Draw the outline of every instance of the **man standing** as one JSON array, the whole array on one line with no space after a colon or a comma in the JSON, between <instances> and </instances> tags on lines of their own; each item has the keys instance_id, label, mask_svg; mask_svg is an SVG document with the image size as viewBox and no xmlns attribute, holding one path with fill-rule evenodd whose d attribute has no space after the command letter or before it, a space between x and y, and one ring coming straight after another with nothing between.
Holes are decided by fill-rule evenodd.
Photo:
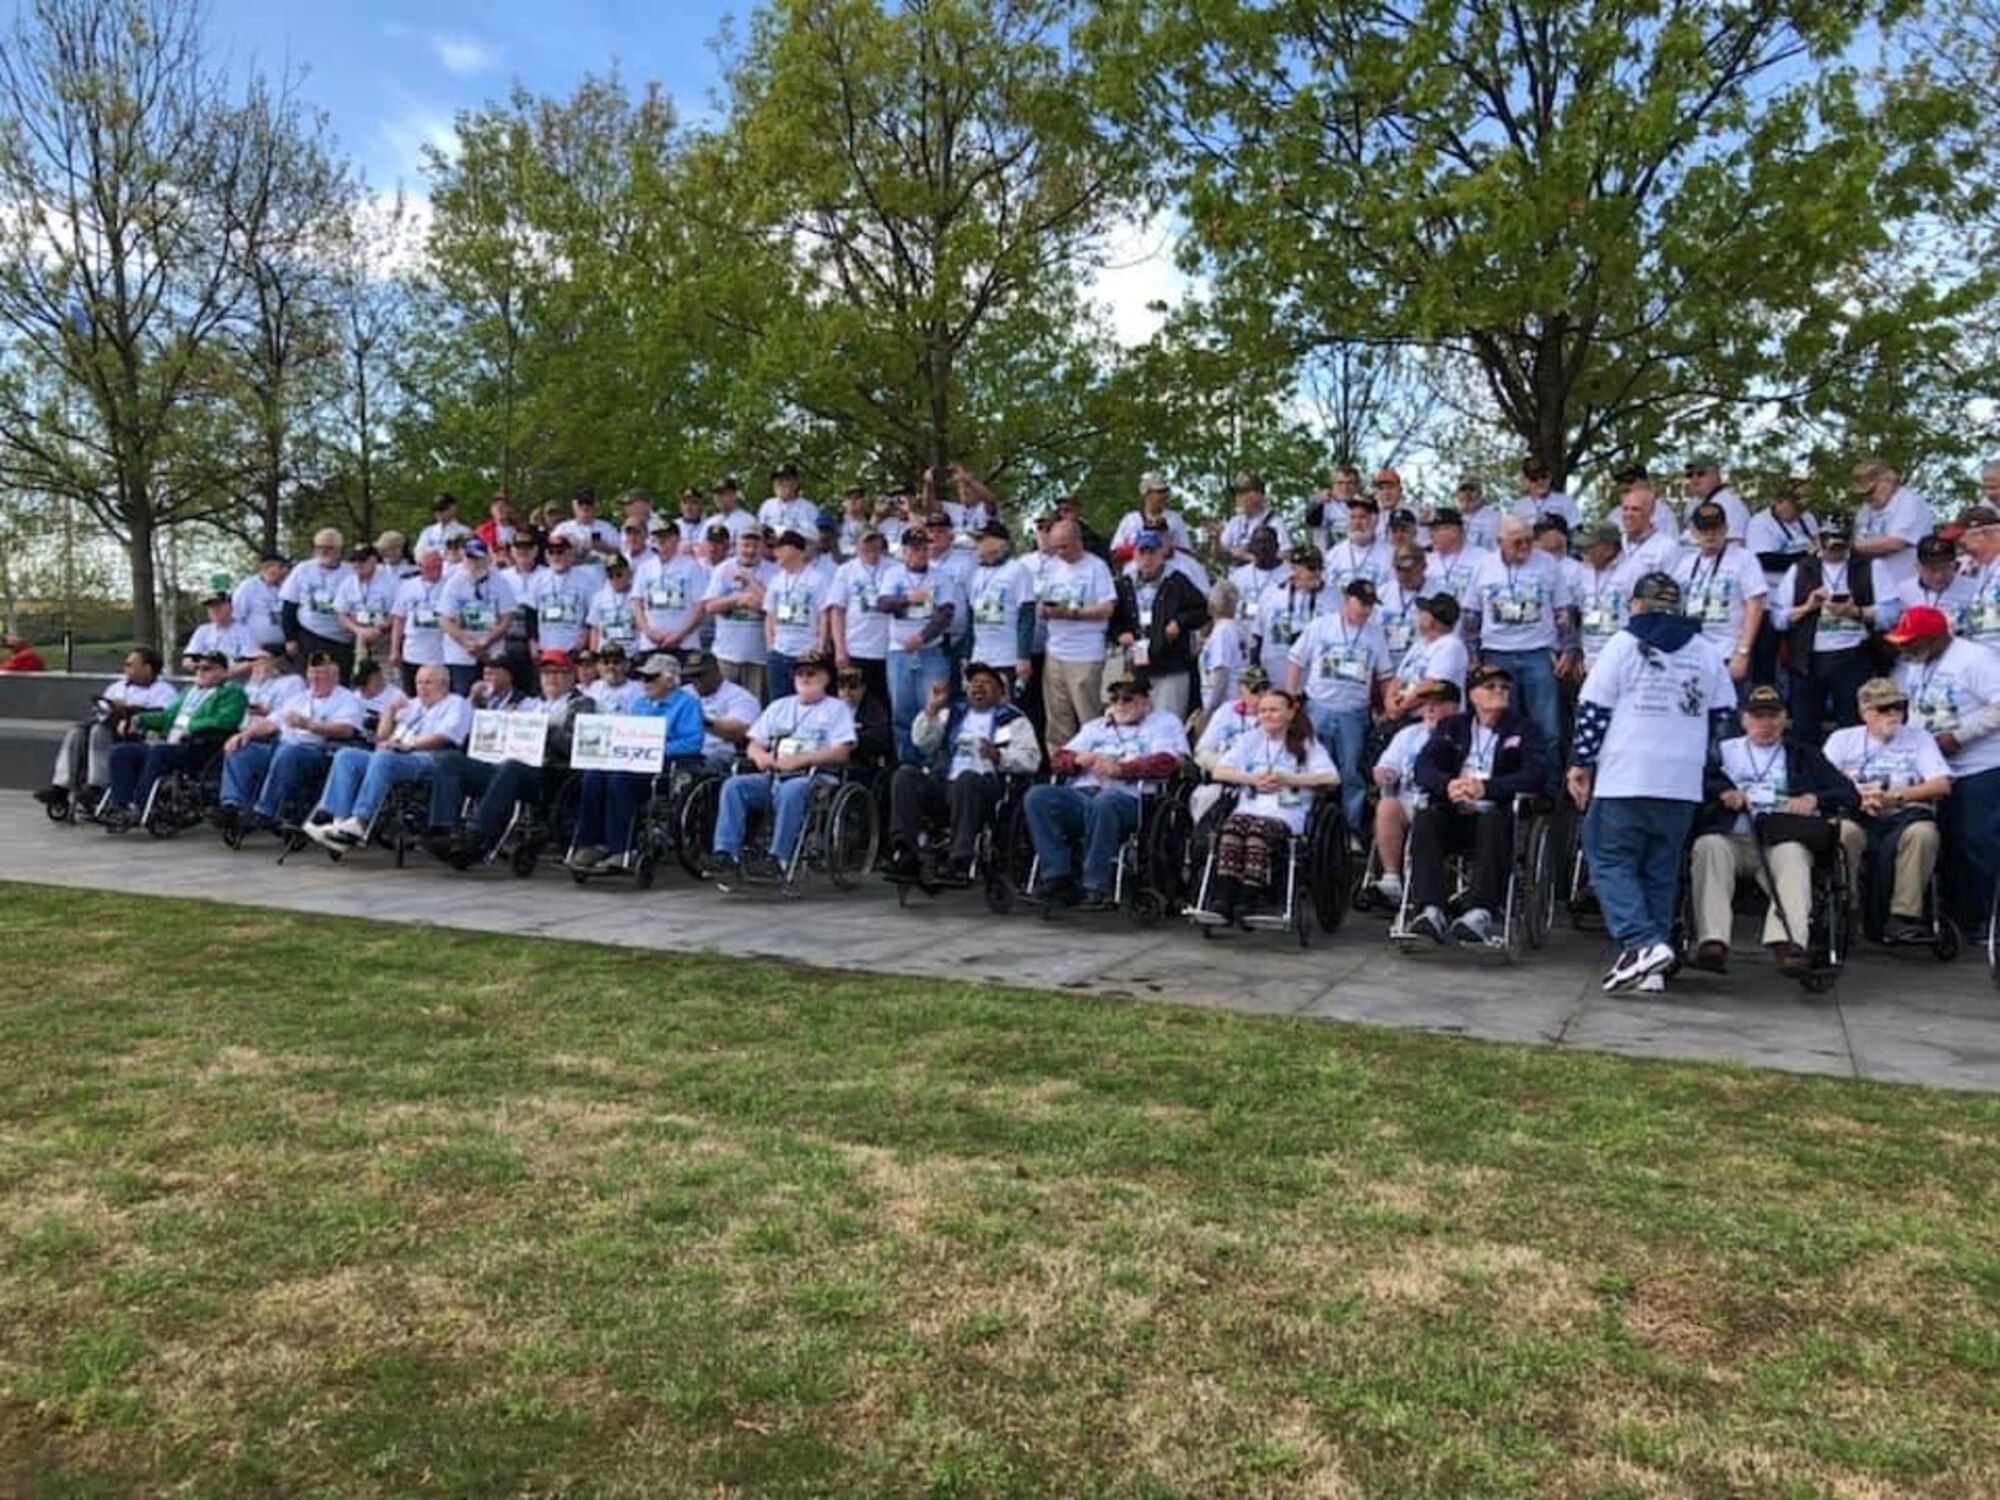
<instances>
[{"instance_id":1,"label":"man standing","mask_svg":"<svg viewBox=\"0 0 2000 1500\"><path fill-rule=\"evenodd\" d=\"M1461 630L1476 661L1507 669L1517 705L1537 723L1547 746L1559 745L1561 737L1561 706L1557 683L1557 670L1577 656L1574 612L1566 577L1554 558L1533 548L1529 524L1511 515L1499 527L1498 550L1479 566L1464 603L1467 611Z\"/></svg>"},{"instance_id":2,"label":"man standing","mask_svg":"<svg viewBox=\"0 0 2000 1500\"><path fill-rule=\"evenodd\" d=\"M1532 525L1550 515L1560 517L1568 527L1575 528L1578 519L1575 503L1565 492L1553 490L1550 468L1538 459L1530 457L1522 463L1523 494L1513 503L1512 514Z\"/></svg>"},{"instance_id":3,"label":"man standing","mask_svg":"<svg viewBox=\"0 0 2000 1500\"><path fill-rule=\"evenodd\" d=\"M1950 882L1961 921L1969 932L1984 925L1990 910L1996 878L2000 878L2000 732L2000 653L1953 638L1947 617L1929 606L1912 606L1883 638L1902 655L1895 677L1908 698L1916 722L1931 733L1953 776L1951 794L1944 805L1944 844L1954 877Z\"/></svg>"},{"instance_id":4,"label":"man standing","mask_svg":"<svg viewBox=\"0 0 2000 1500\"><path fill-rule=\"evenodd\" d=\"M443 653L451 691L463 695L479 676L484 662L491 656L504 654L504 643L515 602L510 585L491 569L491 561L485 544L474 536L463 543L464 561L459 571L446 578L438 594L437 617L443 636Z\"/></svg>"},{"instance_id":5,"label":"man standing","mask_svg":"<svg viewBox=\"0 0 2000 1500\"><path fill-rule=\"evenodd\" d=\"M1172 543L1159 532L1141 531L1135 539L1136 556L1117 581L1118 600L1111 624L1112 638L1124 649L1128 666L1151 676L1154 708L1185 720L1192 698L1196 639L1208 616L1205 597L1188 577L1167 567L1167 552Z\"/></svg>"},{"instance_id":6,"label":"man standing","mask_svg":"<svg viewBox=\"0 0 2000 1500\"><path fill-rule=\"evenodd\" d=\"M1873 561L1879 593L1890 596L1916 572L1915 547L1933 528L1929 507L1917 492L1901 484L1898 472L1880 460L1868 459L1857 465L1853 472L1853 488L1863 501L1854 518L1854 556Z\"/></svg>"},{"instance_id":7,"label":"man standing","mask_svg":"<svg viewBox=\"0 0 2000 1500\"><path fill-rule=\"evenodd\" d=\"M1232 492L1236 513L1220 528L1219 549L1232 566L1250 564L1255 560L1250 544L1253 533L1267 526L1273 532L1275 548L1281 549L1288 545L1285 524L1270 508L1262 475L1245 469L1232 478Z\"/></svg>"},{"instance_id":8,"label":"man standing","mask_svg":"<svg viewBox=\"0 0 2000 1500\"><path fill-rule=\"evenodd\" d=\"M1286 689L1297 700L1301 695L1315 734L1339 770L1343 807L1349 830L1361 829L1367 785L1361 770L1372 706L1393 679L1394 663L1380 628L1371 618L1377 599L1375 587L1365 578L1354 578L1342 590L1338 610L1314 618L1288 651Z\"/></svg>"},{"instance_id":9,"label":"man standing","mask_svg":"<svg viewBox=\"0 0 2000 1500\"><path fill-rule=\"evenodd\" d=\"M1693 552L1684 552L1674 572L1681 587L1686 611L1725 659L1732 679L1741 684L1749 674L1757 633L1763 617L1768 586L1756 559L1726 535L1730 521L1722 506L1710 498L1694 506L1689 522L1698 544Z\"/></svg>"},{"instance_id":10,"label":"man standing","mask_svg":"<svg viewBox=\"0 0 2000 1500\"><path fill-rule=\"evenodd\" d=\"M1680 588L1669 574L1654 572L1642 576L1633 588L1627 625L1606 644L1580 690L1567 790L1585 814L1582 836L1593 884L1619 954L1602 979L1607 993L1653 984L1677 960L1670 939L1681 866L1693 817L1703 798L1703 778L1712 732L1726 728L1734 713L1736 690L1718 653L1683 613Z\"/></svg>"},{"instance_id":11,"label":"man standing","mask_svg":"<svg viewBox=\"0 0 2000 1500\"><path fill-rule=\"evenodd\" d=\"M1044 571L1039 613L1049 628L1043 685L1047 744L1064 745L1103 711L1102 689L1106 627L1115 609L1117 592L1109 570L1102 560L1087 552L1077 523L1068 519L1058 522L1051 533L1054 558Z\"/></svg>"},{"instance_id":12,"label":"man standing","mask_svg":"<svg viewBox=\"0 0 2000 1500\"><path fill-rule=\"evenodd\" d=\"M1010 536L1004 523L992 520L979 527L976 540L977 565L966 581L972 636L970 650L973 663L983 663L1007 675L1012 695L1024 695L1033 679L1035 620L1034 582L1026 566L1010 556Z\"/></svg>"},{"instance_id":13,"label":"man standing","mask_svg":"<svg viewBox=\"0 0 2000 1500\"><path fill-rule=\"evenodd\" d=\"M1727 541L1737 546L1746 542L1750 518L1747 506L1723 479L1720 460L1712 454L1701 453L1691 458L1685 470L1686 480L1697 510L1701 504L1713 504L1724 512Z\"/></svg>"},{"instance_id":14,"label":"man standing","mask_svg":"<svg viewBox=\"0 0 2000 1500\"><path fill-rule=\"evenodd\" d=\"M287 654L301 661L323 652L335 662L342 683L351 675L353 662L353 636L341 623L337 611L337 595L351 571L341 559L342 538L339 532L328 528L315 534L313 556L300 563L286 578L280 595L284 605L284 632Z\"/></svg>"},{"instance_id":15,"label":"man standing","mask_svg":"<svg viewBox=\"0 0 2000 1500\"><path fill-rule=\"evenodd\" d=\"M801 478L798 466L790 461L774 467L771 476L773 494L761 503L756 514L757 521L767 532L774 535L792 529L805 537L815 533L818 516L817 504L801 495Z\"/></svg>"}]
</instances>

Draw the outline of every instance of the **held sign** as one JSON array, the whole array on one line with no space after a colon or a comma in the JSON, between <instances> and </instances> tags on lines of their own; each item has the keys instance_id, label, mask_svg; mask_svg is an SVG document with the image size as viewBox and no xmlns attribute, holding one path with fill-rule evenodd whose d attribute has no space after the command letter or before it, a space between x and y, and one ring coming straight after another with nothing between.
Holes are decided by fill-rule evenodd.
<instances>
[{"instance_id":1,"label":"held sign","mask_svg":"<svg viewBox=\"0 0 2000 1500\"><path fill-rule=\"evenodd\" d=\"M570 764L573 769L659 774L665 766L666 719L617 715L584 715L575 720Z\"/></svg>"}]
</instances>

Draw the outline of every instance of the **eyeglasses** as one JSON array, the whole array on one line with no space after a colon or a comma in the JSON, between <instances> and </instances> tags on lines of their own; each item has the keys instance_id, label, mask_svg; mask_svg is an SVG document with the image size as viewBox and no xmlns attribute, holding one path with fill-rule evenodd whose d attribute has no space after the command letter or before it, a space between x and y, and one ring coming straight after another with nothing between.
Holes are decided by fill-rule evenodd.
<instances>
[{"instance_id":1,"label":"eyeglasses","mask_svg":"<svg viewBox=\"0 0 2000 1500\"><path fill-rule=\"evenodd\" d=\"M1119 691L1109 694L1110 701L1114 703L1138 702L1143 695L1129 691Z\"/></svg>"},{"instance_id":2,"label":"eyeglasses","mask_svg":"<svg viewBox=\"0 0 2000 1500\"><path fill-rule=\"evenodd\" d=\"M1863 713L1907 715L1908 707L1907 701L1863 706Z\"/></svg>"}]
</instances>

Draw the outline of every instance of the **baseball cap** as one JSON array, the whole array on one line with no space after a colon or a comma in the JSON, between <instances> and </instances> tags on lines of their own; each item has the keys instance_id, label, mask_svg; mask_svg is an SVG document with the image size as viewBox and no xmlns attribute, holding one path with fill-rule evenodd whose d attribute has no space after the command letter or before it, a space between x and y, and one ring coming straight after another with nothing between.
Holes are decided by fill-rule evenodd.
<instances>
[{"instance_id":1,"label":"baseball cap","mask_svg":"<svg viewBox=\"0 0 2000 1500\"><path fill-rule=\"evenodd\" d=\"M553 532L546 543L546 549L550 552L566 552L572 550L573 546L568 534L560 532Z\"/></svg>"},{"instance_id":2,"label":"baseball cap","mask_svg":"<svg viewBox=\"0 0 2000 1500\"><path fill-rule=\"evenodd\" d=\"M1169 486L1164 475L1157 471L1147 471L1141 475L1138 484L1139 492L1141 496L1154 491L1167 491Z\"/></svg>"},{"instance_id":3,"label":"baseball cap","mask_svg":"<svg viewBox=\"0 0 2000 1500\"><path fill-rule=\"evenodd\" d=\"M1464 523L1462 514L1457 508L1446 506L1437 508L1433 513L1431 528L1433 532L1442 527L1462 528Z\"/></svg>"},{"instance_id":4,"label":"baseball cap","mask_svg":"<svg viewBox=\"0 0 2000 1500\"><path fill-rule=\"evenodd\" d=\"M1006 524L995 519L988 521L978 528L974 535L984 538L989 537L1004 540L1011 540L1011 533Z\"/></svg>"},{"instance_id":5,"label":"baseball cap","mask_svg":"<svg viewBox=\"0 0 2000 1500\"><path fill-rule=\"evenodd\" d=\"M1956 559L1957 549L1953 541L1940 534L1932 533L1921 538L1917 544L1916 555L1919 563L1947 562Z\"/></svg>"},{"instance_id":6,"label":"baseball cap","mask_svg":"<svg viewBox=\"0 0 2000 1500\"><path fill-rule=\"evenodd\" d=\"M1165 544L1162 533L1152 530L1142 530L1135 536L1135 546L1138 551L1154 551L1161 550Z\"/></svg>"},{"instance_id":7,"label":"baseball cap","mask_svg":"<svg viewBox=\"0 0 2000 1500\"><path fill-rule=\"evenodd\" d=\"M740 493L740 486L736 478L731 475L724 475L711 486L711 493Z\"/></svg>"},{"instance_id":8,"label":"baseball cap","mask_svg":"<svg viewBox=\"0 0 2000 1500\"><path fill-rule=\"evenodd\" d=\"M1846 542L1852 540L1853 524L1849 517L1838 515L1832 515L1823 519L1819 525L1819 536L1822 541L1836 539Z\"/></svg>"},{"instance_id":9,"label":"baseball cap","mask_svg":"<svg viewBox=\"0 0 2000 1500\"><path fill-rule=\"evenodd\" d=\"M489 556L489 550L485 542L474 535L466 539L463 544L463 550L466 557L485 557Z\"/></svg>"},{"instance_id":10,"label":"baseball cap","mask_svg":"<svg viewBox=\"0 0 2000 1500\"><path fill-rule=\"evenodd\" d=\"M717 666L716 659L706 650L692 650L684 656L682 669L685 676L698 676Z\"/></svg>"},{"instance_id":11,"label":"baseball cap","mask_svg":"<svg viewBox=\"0 0 2000 1500\"><path fill-rule=\"evenodd\" d=\"M1463 696L1457 683L1445 679L1426 679L1419 682L1408 696L1415 701L1435 700L1454 704L1461 702Z\"/></svg>"},{"instance_id":12,"label":"baseball cap","mask_svg":"<svg viewBox=\"0 0 2000 1500\"><path fill-rule=\"evenodd\" d=\"M772 545L780 547L791 547L803 550L807 544L806 539L801 533L794 529L786 529L778 533Z\"/></svg>"},{"instance_id":13,"label":"baseball cap","mask_svg":"<svg viewBox=\"0 0 2000 1500\"><path fill-rule=\"evenodd\" d=\"M1107 699L1123 696L1150 696L1152 685L1149 675L1139 672L1128 672L1105 685L1104 693Z\"/></svg>"},{"instance_id":14,"label":"baseball cap","mask_svg":"<svg viewBox=\"0 0 2000 1500\"><path fill-rule=\"evenodd\" d=\"M809 650L798 655L793 662L794 676L801 672L814 671L823 673L831 677L835 666L833 657L827 652L820 650Z\"/></svg>"},{"instance_id":15,"label":"baseball cap","mask_svg":"<svg viewBox=\"0 0 2000 1500\"><path fill-rule=\"evenodd\" d=\"M567 652L555 649L545 649L537 656L537 666L543 668L567 668L572 665L571 658Z\"/></svg>"},{"instance_id":16,"label":"baseball cap","mask_svg":"<svg viewBox=\"0 0 2000 1500\"><path fill-rule=\"evenodd\" d=\"M604 645L596 651L596 660L600 663L611 661L625 661L627 656L625 648L615 641Z\"/></svg>"},{"instance_id":17,"label":"baseball cap","mask_svg":"<svg viewBox=\"0 0 2000 1500\"><path fill-rule=\"evenodd\" d=\"M922 527L911 525L903 531L900 538L900 545L906 549L914 547L928 551L928 540Z\"/></svg>"},{"instance_id":18,"label":"baseball cap","mask_svg":"<svg viewBox=\"0 0 2000 1500\"><path fill-rule=\"evenodd\" d=\"M1468 689L1475 688L1494 682L1503 682L1511 686L1514 680L1513 675L1507 668L1494 664L1481 664L1469 670L1466 681Z\"/></svg>"},{"instance_id":19,"label":"baseball cap","mask_svg":"<svg viewBox=\"0 0 2000 1500\"><path fill-rule=\"evenodd\" d=\"M1786 711L1786 704L1782 695L1776 687L1769 684L1760 684L1750 690L1743 700L1742 707L1744 712L1754 714L1782 713Z\"/></svg>"},{"instance_id":20,"label":"baseball cap","mask_svg":"<svg viewBox=\"0 0 2000 1500\"><path fill-rule=\"evenodd\" d=\"M1239 685L1246 688L1259 688L1268 686L1270 682L1269 672L1259 663L1253 662L1244 666L1238 673Z\"/></svg>"},{"instance_id":21,"label":"baseball cap","mask_svg":"<svg viewBox=\"0 0 2000 1500\"><path fill-rule=\"evenodd\" d=\"M1246 469L1236 472L1231 479L1231 489L1233 493L1257 492L1261 493L1265 488L1265 483L1262 475L1256 471Z\"/></svg>"},{"instance_id":22,"label":"baseball cap","mask_svg":"<svg viewBox=\"0 0 2000 1500\"><path fill-rule=\"evenodd\" d=\"M1414 512L1406 508L1398 508L1391 512L1387 523L1391 529L1402 527L1414 529L1418 523Z\"/></svg>"},{"instance_id":23,"label":"baseball cap","mask_svg":"<svg viewBox=\"0 0 2000 1500\"><path fill-rule=\"evenodd\" d=\"M1532 534L1537 537L1553 533L1568 537L1570 532L1569 522L1562 516L1552 512L1541 514L1532 524Z\"/></svg>"},{"instance_id":24,"label":"baseball cap","mask_svg":"<svg viewBox=\"0 0 2000 1500\"><path fill-rule=\"evenodd\" d=\"M1455 627L1461 617L1462 607L1458 598L1448 593L1440 592L1432 595L1419 597L1415 602L1417 608L1431 614L1439 624L1447 628Z\"/></svg>"},{"instance_id":25,"label":"baseball cap","mask_svg":"<svg viewBox=\"0 0 2000 1500\"><path fill-rule=\"evenodd\" d=\"M230 659L226 652L218 650L212 650L198 654L194 659L198 665L214 665L226 668L231 664Z\"/></svg>"},{"instance_id":26,"label":"baseball cap","mask_svg":"<svg viewBox=\"0 0 2000 1500\"><path fill-rule=\"evenodd\" d=\"M649 534L656 535L669 533L679 536L679 527L678 522L663 515L656 513L652 518L648 528Z\"/></svg>"},{"instance_id":27,"label":"baseball cap","mask_svg":"<svg viewBox=\"0 0 2000 1500\"><path fill-rule=\"evenodd\" d=\"M1727 516L1721 505L1706 501L1694 507L1690 515L1690 524L1696 531L1709 531L1723 529L1727 526Z\"/></svg>"},{"instance_id":28,"label":"baseball cap","mask_svg":"<svg viewBox=\"0 0 2000 1500\"><path fill-rule=\"evenodd\" d=\"M1678 581L1670 574L1659 570L1643 574L1634 584L1631 599L1676 608L1680 607L1682 600L1682 592Z\"/></svg>"},{"instance_id":29,"label":"baseball cap","mask_svg":"<svg viewBox=\"0 0 2000 1500\"><path fill-rule=\"evenodd\" d=\"M1584 528L1579 537L1579 545L1584 548L1599 545L1621 546L1623 538L1619 529L1615 524L1608 522L1600 522Z\"/></svg>"},{"instance_id":30,"label":"baseball cap","mask_svg":"<svg viewBox=\"0 0 2000 1500\"><path fill-rule=\"evenodd\" d=\"M1883 639L1891 645L1901 646L1915 642L1949 636L1951 632L1949 620L1942 611L1928 605L1914 605L1904 610L1895 628L1884 635Z\"/></svg>"},{"instance_id":31,"label":"baseball cap","mask_svg":"<svg viewBox=\"0 0 2000 1500\"><path fill-rule=\"evenodd\" d=\"M800 471L795 462L787 461L774 467L770 474L773 479L799 479Z\"/></svg>"},{"instance_id":32,"label":"baseball cap","mask_svg":"<svg viewBox=\"0 0 2000 1500\"><path fill-rule=\"evenodd\" d=\"M434 514L456 507L458 502L455 496L447 493L439 493L433 500L431 507Z\"/></svg>"},{"instance_id":33,"label":"baseball cap","mask_svg":"<svg viewBox=\"0 0 2000 1500\"><path fill-rule=\"evenodd\" d=\"M680 660L670 652L655 651L633 666L632 675L641 679L650 679L663 676L679 677L681 670Z\"/></svg>"},{"instance_id":34,"label":"baseball cap","mask_svg":"<svg viewBox=\"0 0 2000 1500\"><path fill-rule=\"evenodd\" d=\"M1373 497L1364 493L1358 493L1347 500L1346 505L1350 511L1357 509L1379 514L1380 505Z\"/></svg>"},{"instance_id":35,"label":"baseball cap","mask_svg":"<svg viewBox=\"0 0 2000 1500\"><path fill-rule=\"evenodd\" d=\"M1885 677L1875 677L1865 682L1857 692L1857 703L1864 708L1878 708L1893 704L1907 705L1909 695L1895 680Z\"/></svg>"},{"instance_id":36,"label":"baseball cap","mask_svg":"<svg viewBox=\"0 0 2000 1500\"><path fill-rule=\"evenodd\" d=\"M1355 598L1372 606L1378 602L1378 595L1374 582L1364 577L1356 577L1349 580L1344 587L1343 592L1346 597Z\"/></svg>"},{"instance_id":37,"label":"baseball cap","mask_svg":"<svg viewBox=\"0 0 2000 1500\"><path fill-rule=\"evenodd\" d=\"M987 662L977 661L968 664L964 669L964 677L968 682L974 675L985 675L1004 683L1005 677L1001 669Z\"/></svg>"},{"instance_id":38,"label":"baseball cap","mask_svg":"<svg viewBox=\"0 0 2000 1500\"><path fill-rule=\"evenodd\" d=\"M1319 571L1323 569L1324 563L1323 555L1317 547L1308 544L1295 547L1292 551L1290 560L1294 566L1302 567L1312 571Z\"/></svg>"},{"instance_id":39,"label":"baseball cap","mask_svg":"<svg viewBox=\"0 0 2000 1500\"><path fill-rule=\"evenodd\" d=\"M1421 550L1413 547L1401 547L1393 555L1393 565L1398 569L1408 566L1427 566L1426 556Z\"/></svg>"}]
</instances>

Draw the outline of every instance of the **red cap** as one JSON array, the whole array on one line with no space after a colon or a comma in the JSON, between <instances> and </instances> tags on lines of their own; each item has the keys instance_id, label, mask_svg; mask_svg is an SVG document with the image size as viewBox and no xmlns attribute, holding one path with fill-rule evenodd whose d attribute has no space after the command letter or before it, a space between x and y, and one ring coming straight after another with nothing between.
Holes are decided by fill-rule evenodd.
<instances>
[{"instance_id":1,"label":"red cap","mask_svg":"<svg viewBox=\"0 0 2000 1500\"><path fill-rule=\"evenodd\" d=\"M1925 605L1914 605L1904 610L1895 628L1884 635L1884 640L1890 644L1900 646L1916 641L1950 636L1950 624L1946 615L1936 608Z\"/></svg>"},{"instance_id":2,"label":"red cap","mask_svg":"<svg viewBox=\"0 0 2000 1500\"><path fill-rule=\"evenodd\" d=\"M566 667L572 664L568 652L555 649L541 651L537 659L537 665L544 667Z\"/></svg>"}]
</instances>

